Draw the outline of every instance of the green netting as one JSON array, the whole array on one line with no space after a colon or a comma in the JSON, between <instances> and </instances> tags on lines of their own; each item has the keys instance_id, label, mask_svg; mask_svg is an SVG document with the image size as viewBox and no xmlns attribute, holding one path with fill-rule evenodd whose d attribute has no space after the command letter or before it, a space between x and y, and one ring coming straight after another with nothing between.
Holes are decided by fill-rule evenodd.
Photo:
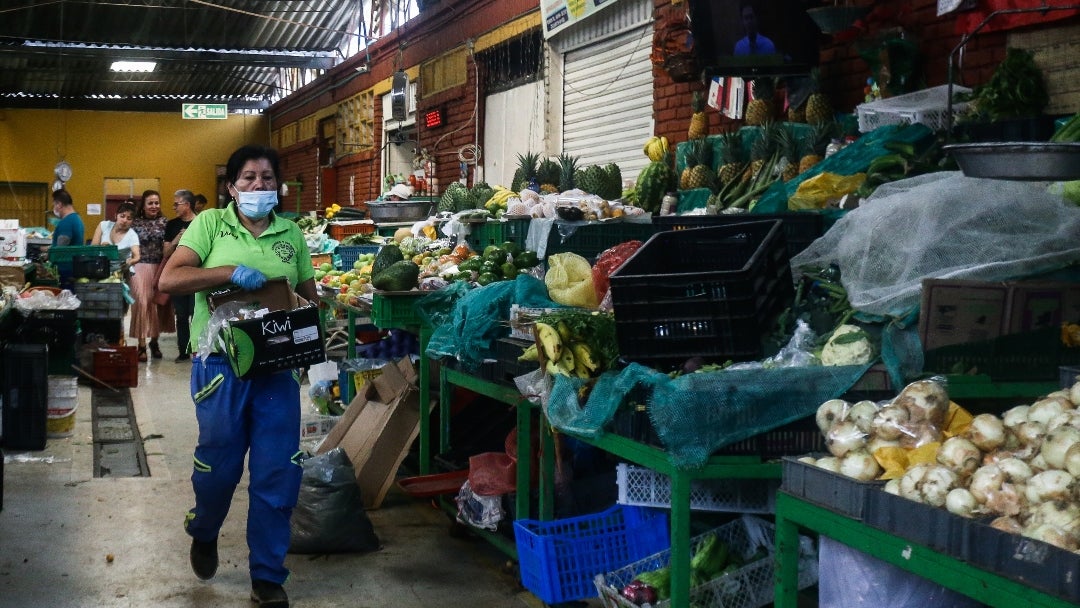
<instances>
[{"instance_id":1,"label":"green netting","mask_svg":"<svg viewBox=\"0 0 1080 608\"><path fill-rule=\"evenodd\" d=\"M526 307L551 308L562 306L548 299L545 283L532 276L522 274L513 281L500 281L467 291L447 294L447 299L454 301L449 314L441 316L440 322L433 325L434 329L425 352L431 358L451 357L459 361L465 371L475 371L485 359L495 358L495 344L498 339L509 335L509 313L512 303ZM434 322L440 315L430 317Z\"/></svg>"},{"instance_id":2,"label":"green netting","mask_svg":"<svg viewBox=\"0 0 1080 608\"><path fill-rule=\"evenodd\" d=\"M632 391L644 389L647 394L648 413L654 428L665 446L671 462L677 467L689 469L704 465L712 453L724 446L776 428L793 421L812 415L823 401L841 396L850 389L867 370L869 365L804 367L752 370L726 370L688 374L674 378L645 366L631 364L620 372L608 372L598 380L584 406L578 401L578 390L584 381L563 376L556 376L547 406L547 416L553 427L568 433L586 437L598 437Z\"/></svg>"},{"instance_id":3,"label":"green netting","mask_svg":"<svg viewBox=\"0 0 1080 608\"><path fill-rule=\"evenodd\" d=\"M802 182L823 172L829 172L846 176L865 171L873 160L891 152L884 147L888 142L903 142L916 144L928 138L934 137L934 131L922 124L898 124L884 126L864 135L838 152L826 158L807 171L786 182L780 181L775 182L756 203L753 210L760 213L776 213L788 210L788 200L795 192Z\"/></svg>"}]
</instances>

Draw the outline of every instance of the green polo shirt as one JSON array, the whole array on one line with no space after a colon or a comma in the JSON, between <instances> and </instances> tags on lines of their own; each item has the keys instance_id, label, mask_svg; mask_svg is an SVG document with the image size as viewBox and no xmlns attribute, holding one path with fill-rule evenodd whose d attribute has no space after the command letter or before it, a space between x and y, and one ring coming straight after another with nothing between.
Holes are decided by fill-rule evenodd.
<instances>
[{"instance_id":1,"label":"green polo shirt","mask_svg":"<svg viewBox=\"0 0 1080 608\"><path fill-rule=\"evenodd\" d=\"M233 203L222 209L207 209L197 215L180 240L179 245L192 249L202 261L201 267L208 268L230 265L243 265L257 269L269 278L286 277L294 289L299 284L314 277L314 270L304 236L295 222L271 214L271 224L257 239L240 222ZM205 291L196 292L196 302L191 324L191 346L193 351L198 348L198 341L208 323L210 316Z\"/></svg>"}]
</instances>

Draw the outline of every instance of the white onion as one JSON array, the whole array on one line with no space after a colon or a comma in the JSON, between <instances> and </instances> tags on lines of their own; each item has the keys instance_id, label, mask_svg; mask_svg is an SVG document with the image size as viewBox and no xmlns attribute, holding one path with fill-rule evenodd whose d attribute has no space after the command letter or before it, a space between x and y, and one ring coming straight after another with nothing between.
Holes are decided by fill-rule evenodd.
<instances>
[{"instance_id":1,"label":"white onion","mask_svg":"<svg viewBox=\"0 0 1080 608\"><path fill-rule=\"evenodd\" d=\"M918 502L923 502L923 498L920 489L922 483L930 466L929 464L923 463L909 468L900 479L898 486L899 495L910 500Z\"/></svg>"},{"instance_id":2,"label":"white onion","mask_svg":"<svg viewBox=\"0 0 1080 608\"><path fill-rule=\"evenodd\" d=\"M882 408L876 414L872 423L872 433L878 437L891 440L896 440L900 438L909 420L909 415L906 409L896 406L889 405Z\"/></svg>"},{"instance_id":3,"label":"white onion","mask_svg":"<svg viewBox=\"0 0 1080 608\"><path fill-rule=\"evenodd\" d=\"M1073 403L1070 396L1070 391L1067 389L1060 389L1044 395L1047 398L1060 398L1069 401Z\"/></svg>"},{"instance_id":4,"label":"white onion","mask_svg":"<svg viewBox=\"0 0 1080 608\"><path fill-rule=\"evenodd\" d=\"M877 452L880 449L900 447L900 441L896 440L885 439L879 436L871 435L866 446L867 451L873 454Z\"/></svg>"},{"instance_id":5,"label":"white onion","mask_svg":"<svg viewBox=\"0 0 1080 608\"><path fill-rule=\"evenodd\" d=\"M1080 430L1070 426L1060 426L1047 434L1040 448L1040 453L1051 468L1060 469L1064 468L1066 453L1070 447L1080 441Z\"/></svg>"},{"instance_id":6,"label":"white onion","mask_svg":"<svg viewBox=\"0 0 1080 608\"><path fill-rule=\"evenodd\" d=\"M1072 403L1065 399L1048 397L1039 400L1032 404L1027 414L1028 421L1037 422L1045 425L1049 423L1052 418L1072 408Z\"/></svg>"},{"instance_id":7,"label":"white onion","mask_svg":"<svg viewBox=\"0 0 1080 608\"><path fill-rule=\"evenodd\" d=\"M939 449L936 458L939 463L962 475L968 475L975 471L979 466L982 458L982 454L977 446L967 438L959 436L955 436L946 440Z\"/></svg>"},{"instance_id":8,"label":"white onion","mask_svg":"<svg viewBox=\"0 0 1080 608\"><path fill-rule=\"evenodd\" d=\"M1080 403L1080 380L1072 385L1069 390L1069 397L1070 401L1076 404Z\"/></svg>"},{"instance_id":9,"label":"white onion","mask_svg":"<svg viewBox=\"0 0 1080 608\"><path fill-rule=\"evenodd\" d=\"M1024 528L1022 535L1042 541L1068 551L1077 551L1080 547L1080 543L1075 536L1069 534L1060 528L1049 524L1042 524L1033 527L1029 526Z\"/></svg>"},{"instance_id":10,"label":"white onion","mask_svg":"<svg viewBox=\"0 0 1080 608\"><path fill-rule=\"evenodd\" d=\"M985 505L989 512L1002 515L1015 516L1020 514L1026 504L1024 497L1025 490L1025 486L1018 484L1011 484L1006 482L1002 484L999 490L988 495Z\"/></svg>"},{"instance_id":11,"label":"white onion","mask_svg":"<svg viewBox=\"0 0 1080 608\"><path fill-rule=\"evenodd\" d=\"M972 474L968 489L976 500L981 503L986 503L991 495L996 492L1000 491L1002 485L1005 481L1005 474L998 464L991 464L980 467Z\"/></svg>"},{"instance_id":12,"label":"white onion","mask_svg":"<svg viewBox=\"0 0 1080 608\"><path fill-rule=\"evenodd\" d=\"M898 394L892 403L908 410L909 416L912 421L925 420L932 422L935 426L941 426L948 411L949 399L946 391L941 383L931 380L919 380L909 384Z\"/></svg>"},{"instance_id":13,"label":"white onion","mask_svg":"<svg viewBox=\"0 0 1080 608\"><path fill-rule=\"evenodd\" d=\"M1022 533L1023 527L1015 517L1003 515L994 519L990 524L990 526L998 530L1018 535Z\"/></svg>"},{"instance_id":14,"label":"white onion","mask_svg":"<svg viewBox=\"0 0 1080 608\"><path fill-rule=\"evenodd\" d=\"M992 451L1002 446L1005 442L1005 427L1001 419L992 414L983 413L974 417L965 435L975 446L984 451Z\"/></svg>"},{"instance_id":15,"label":"white onion","mask_svg":"<svg viewBox=\"0 0 1080 608\"><path fill-rule=\"evenodd\" d=\"M1039 503L1033 508L1028 516L1027 525L1032 526L1047 524L1057 527L1072 535L1076 535L1080 530L1080 506L1073 502L1064 500L1055 500Z\"/></svg>"},{"instance_id":16,"label":"white onion","mask_svg":"<svg viewBox=\"0 0 1080 608\"><path fill-rule=\"evenodd\" d=\"M1014 457L1009 457L998 460L997 465L1005 475L1005 481L1012 483L1026 483L1034 473L1030 466L1026 462Z\"/></svg>"},{"instance_id":17,"label":"white onion","mask_svg":"<svg viewBox=\"0 0 1080 608\"><path fill-rule=\"evenodd\" d=\"M1046 433L1046 428L1044 424L1034 421L1028 421L1014 427L1014 431L1022 445L1038 448L1041 444Z\"/></svg>"},{"instance_id":18,"label":"white onion","mask_svg":"<svg viewBox=\"0 0 1080 608\"><path fill-rule=\"evenodd\" d=\"M1050 468L1041 453L1037 453L1033 456L1028 456L1026 461L1035 473L1043 472ZM1017 453L1017 457L1024 460L1024 455L1021 453Z\"/></svg>"},{"instance_id":19,"label":"white onion","mask_svg":"<svg viewBox=\"0 0 1080 608\"><path fill-rule=\"evenodd\" d=\"M971 518L976 514L979 504L973 496L967 489L961 488L954 488L946 495L945 504L947 510L952 513L964 517Z\"/></svg>"},{"instance_id":20,"label":"white onion","mask_svg":"<svg viewBox=\"0 0 1080 608\"><path fill-rule=\"evenodd\" d=\"M867 439L867 435L858 429L854 422L845 420L835 424L826 435L825 442L828 449L831 454L837 457L842 457L851 451L861 449L865 447Z\"/></svg>"},{"instance_id":21,"label":"white onion","mask_svg":"<svg viewBox=\"0 0 1080 608\"><path fill-rule=\"evenodd\" d=\"M1072 444L1065 454L1064 469L1069 473L1075 477L1080 477L1080 444Z\"/></svg>"},{"instance_id":22,"label":"white onion","mask_svg":"<svg viewBox=\"0 0 1080 608\"><path fill-rule=\"evenodd\" d=\"M939 427L927 420L914 422L905 427L900 437L901 446L909 448L914 448L940 440L941 435Z\"/></svg>"},{"instance_id":23,"label":"white onion","mask_svg":"<svg viewBox=\"0 0 1080 608\"><path fill-rule=\"evenodd\" d=\"M859 429L865 433L870 433L873 421L878 411L878 407L875 402L868 400L861 400L852 405L847 414L846 419L855 422Z\"/></svg>"},{"instance_id":24,"label":"white onion","mask_svg":"<svg viewBox=\"0 0 1080 608\"><path fill-rule=\"evenodd\" d=\"M840 473L840 459L832 456L831 456L821 458L816 460L815 466L833 472Z\"/></svg>"},{"instance_id":25,"label":"white onion","mask_svg":"<svg viewBox=\"0 0 1080 608\"><path fill-rule=\"evenodd\" d=\"M899 496L900 494L900 478L893 478L895 479L888 480L882 489L887 493Z\"/></svg>"},{"instance_id":26,"label":"white onion","mask_svg":"<svg viewBox=\"0 0 1080 608\"><path fill-rule=\"evenodd\" d=\"M938 465L932 465L927 471L920 488L925 503L938 507L944 506L946 497L949 491L958 485L959 477L955 472L946 467Z\"/></svg>"},{"instance_id":27,"label":"white onion","mask_svg":"<svg viewBox=\"0 0 1080 608\"><path fill-rule=\"evenodd\" d=\"M1002 420L1004 425L1008 428L1013 428L1027 421L1027 416L1030 406L1028 405L1018 405L1006 411L1002 414Z\"/></svg>"},{"instance_id":28,"label":"white onion","mask_svg":"<svg viewBox=\"0 0 1080 608\"><path fill-rule=\"evenodd\" d=\"M817 458L808 455L797 458L798 462L811 465L816 465Z\"/></svg>"},{"instance_id":29,"label":"white onion","mask_svg":"<svg viewBox=\"0 0 1080 608\"><path fill-rule=\"evenodd\" d=\"M840 468L840 473L846 476L862 481L869 481L875 479L882 473L882 469L872 455L865 450L854 450L849 452L841 459Z\"/></svg>"},{"instance_id":30,"label":"white onion","mask_svg":"<svg viewBox=\"0 0 1080 608\"><path fill-rule=\"evenodd\" d=\"M815 420L821 432L826 435L833 425L845 419L849 406L847 401L840 399L830 399L819 406L816 413Z\"/></svg>"},{"instance_id":31,"label":"white onion","mask_svg":"<svg viewBox=\"0 0 1080 608\"><path fill-rule=\"evenodd\" d=\"M1050 469L1036 474L1029 479L1026 488L1025 496L1029 503L1035 504L1050 500L1063 500L1069 497L1071 488L1074 478L1066 471Z\"/></svg>"}]
</instances>

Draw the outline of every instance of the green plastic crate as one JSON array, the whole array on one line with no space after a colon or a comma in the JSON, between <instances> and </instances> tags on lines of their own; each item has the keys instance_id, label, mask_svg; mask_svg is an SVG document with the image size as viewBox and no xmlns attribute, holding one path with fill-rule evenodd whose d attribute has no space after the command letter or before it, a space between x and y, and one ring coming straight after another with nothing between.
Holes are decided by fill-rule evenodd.
<instances>
[{"instance_id":1,"label":"green plastic crate","mask_svg":"<svg viewBox=\"0 0 1080 608\"><path fill-rule=\"evenodd\" d=\"M62 263L67 264L69 268L75 256L104 256L111 260L119 260L119 255L118 248L114 245L91 245L87 246L57 246L51 247L48 251L49 261L58 266Z\"/></svg>"},{"instance_id":2,"label":"green plastic crate","mask_svg":"<svg viewBox=\"0 0 1080 608\"><path fill-rule=\"evenodd\" d=\"M374 292L372 300L371 316L373 324L382 329L394 328L407 329L415 329L422 325L423 321L415 306L418 300L426 294L418 291L410 292Z\"/></svg>"},{"instance_id":3,"label":"green plastic crate","mask_svg":"<svg viewBox=\"0 0 1080 608\"><path fill-rule=\"evenodd\" d=\"M507 241L512 242L523 248L528 234L530 222L529 218L500 221L490 221L483 223L472 223L470 233L465 240L474 251L481 252L489 245L500 245Z\"/></svg>"}]
</instances>

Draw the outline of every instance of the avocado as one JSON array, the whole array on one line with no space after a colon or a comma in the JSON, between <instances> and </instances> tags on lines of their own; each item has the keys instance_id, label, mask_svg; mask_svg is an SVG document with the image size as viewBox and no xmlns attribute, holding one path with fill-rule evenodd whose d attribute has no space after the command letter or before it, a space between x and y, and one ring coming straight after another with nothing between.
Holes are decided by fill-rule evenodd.
<instances>
[{"instance_id":1,"label":"avocado","mask_svg":"<svg viewBox=\"0 0 1080 608\"><path fill-rule=\"evenodd\" d=\"M400 248L395 245L384 245L379 251L372 263L371 276L374 277L378 275L393 264L404 260L404 256Z\"/></svg>"},{"instance_id":2,"label":"avocado","mask_svg":"<svg viewBox=\"0 0 1080 608\"><path fill-rule=\"evenodd\" d=\"M418 285L419 266L409 260L402 260L391 264L388 268L377 274L373 274L372 286L377 289L387 291L409 291Z\"/></svg>"}]
</instances>

